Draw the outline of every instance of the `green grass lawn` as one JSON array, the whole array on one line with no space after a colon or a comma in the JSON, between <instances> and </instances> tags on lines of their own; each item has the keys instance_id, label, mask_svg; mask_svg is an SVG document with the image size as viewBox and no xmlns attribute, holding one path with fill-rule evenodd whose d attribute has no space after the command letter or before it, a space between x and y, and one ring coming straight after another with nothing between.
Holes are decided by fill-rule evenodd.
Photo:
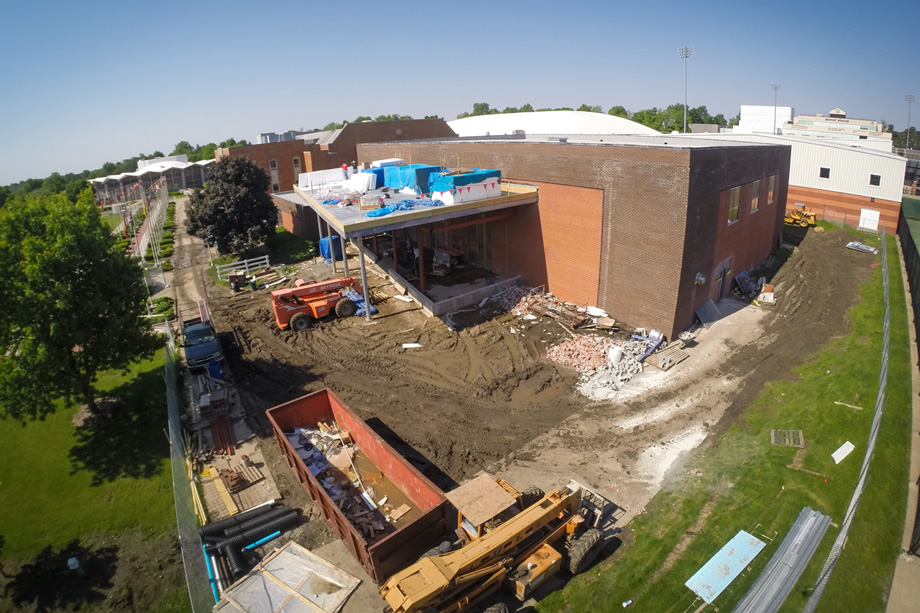
<instances>
[{"instance_id":1,"label":"green grass lawn","mask_svg":"<svg viewBox=\"0 0 920 613\"><path fill-rule=\"evenodd\" d=\"M852 334L830 342L796 369L797 379L769 384L747 415L743 427L733 427L714 448L695 456L686 472L698 469L700 475L656 496L645 512L631 522L632 542L619 553L571 581L565 589L549 594L538 606L539 612L612 610L630 598L636 611L693 611L695 595L683 584L740 529L773 538L751 564L714 603L720 610L731 610L758 576L805 505L830 515L832 523L807 569L781 610L800 611L832 545L853 490L865 451L875 402L881 356L883 305L880 267L871 282L862 288L863 302L851 310ZM844 550L819 608L828 611L882 611L900 547L906 505L911 408L909 337L901 272L895 239L889 238L891 349L886 406L868 482ZM795 448L770 446L770 433L770 429L801 429L810 445L802 456L802 468L826 477L788 468L796 453ZM830 454L847 439L857 447L839 466L834 464ZM865 408L861 411L833 404L836 400ZM861 242L878 244L879 239L862 236ZM669 557L682 540L682 552Z\"/></svg>"},{"instance_id":2,"label":"green grass lawn","mask_svg":"<svg viewBox=\"0 0 920 613\"><path fill-rule=\"evenodd\" d=\"M128 412L89 434L78 432L70 420L78 407L60 405L57 411L43 421L29 423L24 426L12 421L0 421L0 438L3 442L0 463L0 534L3 539L2 557L7 560L30 559L47 546L62 547L72 540L92 534L115 535L125 530L140 528L155 537L175 530L175 514L170 472L168 443L162 431L166 424L165 394L163 377L164 353L161 349L154 358L134 366L127 375L108 373L100 377L97 389L126 398Z\"/></svg>"},{"instance_id":3,"label":"green grass lawn","mask_svg":"<svg viewBox=\"0 0 920 613\"><path fill-rule=\"evenodd\" d=\"M316 254L314 245L312 241L298 238L282 227L276 227L276 233L267 239L266 244L272 248L274 252L274 261L279 264L288 265L299 263L313 257Z\"/></svg>"},{"instance_id":4,"label":"green grass lawn","mask_svg":"<svg viewBox=\"0 0 920 613\"><path fill-rule=\"evenodd\" d=\"M101 216L102 221L107 225L113 230L121 224L123 220L121 214L105 214Z\"/></svg>"}]
</instances>

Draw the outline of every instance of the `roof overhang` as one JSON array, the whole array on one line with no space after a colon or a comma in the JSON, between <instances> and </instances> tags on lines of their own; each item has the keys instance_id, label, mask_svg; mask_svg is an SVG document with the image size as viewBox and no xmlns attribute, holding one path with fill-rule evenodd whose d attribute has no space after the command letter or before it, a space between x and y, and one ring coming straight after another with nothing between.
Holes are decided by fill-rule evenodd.
<instances>
[{"instance_id":1,"label":"roof overhang","mask_svg":"<svg viewBox=\"0 0 920 613\"><path fill-rule=\"evenodd\" d=\"M407 211L396 211L383 217L367 217L365 212L356 205L341 207L334 205L324 205L314 197L310 190L303 190L295 185L294 191L275 195L288 201L310 207L341 236L347 239L373 235L396 230L428 224L535 203L538 201L538 188L531 185L501 182L501 196L476 201L436 207L417 207ZM394 194L391 201L396 202L401 199L414 200L414 196ZM296 198L290 198L296 194Z\"/></svg>"}]
</instances>

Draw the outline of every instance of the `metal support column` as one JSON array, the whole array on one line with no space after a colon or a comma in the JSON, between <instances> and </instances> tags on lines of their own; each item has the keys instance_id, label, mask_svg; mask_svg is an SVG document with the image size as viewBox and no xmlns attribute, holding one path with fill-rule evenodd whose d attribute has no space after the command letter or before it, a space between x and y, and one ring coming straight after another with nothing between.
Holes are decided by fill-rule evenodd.
<instances>
[{"instance_id":1,"label":"metal support column","mask_svg":"<svg viewBox=\"0 0 920 613\"><path fill-rule=\"evenodd\" d=\"M336 263L334 255L334 245L332 239L331 230L331 226L327 221L326 225L327 233L327 243L329 247L331 263L332 266L333 276L337 271Z\"/></svg>"},{"instance_id":2,"label":"metal support column","mask_svg":"<svg viewBox=\"0 0 920 613\"><path fill-rule=\"evenodd\" d=\"M344 236L340 236L341 247L343 254L343 258L344 276L347 277L349 276L349 272L347 260L346 240ZM359 242L361 239L359 236Z\"/></svg>"},{"instance_id":3,"label":"metal support column","mask_svg":"<svg viewBox=\"0 0 920 613\"><path fill-rule=\"evenodd\" d=\"M424 294L426 289L425 278L425 266L424 247L422 241L422 226L417 226L417 239L418 261L419 289Z\"/></svg>"},{"instance_id":4,"label":"metal support column","mask_svg":"<svg viewBox=\"0 0 920 613\"><path fill-rule=\"evenodd\" d=\"M357 244L358 246L362 288L365 305L365 318L367 321L371 321L371 305L367 281L365 259L365 255L363 242L360 239Z\"/></svg>"},{"instance_id":5,"label":"metal support column","mask_svg":"<svg viewBox=\"0 0 920 613\"><path fill-rule=\"evenodd\" d=\"M399 262L397 240L396 242L395 232L391 231L390 234L392 246L393 268L397 275L399 273L399 269L398 264Z\"/></svg>"}]
</instances>

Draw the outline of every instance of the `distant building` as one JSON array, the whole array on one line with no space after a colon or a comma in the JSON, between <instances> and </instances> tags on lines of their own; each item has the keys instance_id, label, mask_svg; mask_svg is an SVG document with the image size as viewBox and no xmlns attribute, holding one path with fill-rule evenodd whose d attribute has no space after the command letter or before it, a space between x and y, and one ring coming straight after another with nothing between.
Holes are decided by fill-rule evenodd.
<instances>
[{"instance_id":1,"label":"distant building","mask_svg":"<svg viewBox=\"0 0 920 613\"><path fill-rule=\"evenodd\" d=\"M448 125L459 137L503 136L529 134L554 135L639 134L656 135L661 134L653 129L625 118L599 113L580 111L543 111L539 112L506 113L474 116L450 121Z\"/></svg>"},{"instance_id":2,"label":"distant building","mask_svg":"<svg viewBox=\"0 0 920 613\"><path fill-rule=\"evenodd\" d=\"M740 122L732 129L732 133L739 134L750 134L754 133L775 134L780 133L784 125L792 121L795 112L793 107L786 106L758 105L740 105Z\"/></svg>"},{"instance_id":3,"label":"distant building","mask_svg":"<svg viewBox=\"0 0 920 613\"><path fill-rule=\"evenodd\" d=\"M892 134L884 131L884 126L878 121L847 118L846 113L843 109L835 108L827 115L800 115L783 125L782 133L787 135L817 138L830 139L890 153L892 149Z\"/></svg>"},{"instance_id":4,"label":"distant building","mask_svg":"<svg viewBox=\"0 0 920 613\"><path fill-rule=\"evenodd\" d=\"M171 191L199 188L203 186L207 178L209 165L214 163L214 159L188 163L186 154L137 161L138 171L96 178L89 181L93 188L97 203L104 198L108 203L129 201L137 198L141 187L146 189L161 178L165 178L167 187Z\"/></svg>"},{"instance_id":5,"label":"distant building","mask_svg":"<svg viewBox=\"0 0 920 613\"><path fill-rule=\"evenodd\" d=\"M218 148L215 152L215 159L230 158L247 158L263 169L270 178L270 188L269 193L274 193L289 190L296 181L298 176L303 171L304 141L294 140L281 141L227 148Z\"/></svg>"},{"instance_id":6,"label":"distant building","mask_svg":"<svg viewBox=\"0 0 920 613\"><path fill-rule=\"evenodd\" d=\"M295 140L296 136L301 133L292 130L280 134L274 132L260 133L259 144L265 144L290 141Z\"/></svg>"},{"instance_id":7,"label":"distant building","mask_svg":"<svg viewBox=\"0 0 920 613\"><path fill-rule=\"evenodd\" d=\"M689 125L690 133L696 134L719 133L723 127L718 124L704 124L692 123Z\"/></svg>"},{"instance_id":8,"label":"distant building","mask_svg":"<svg viewBox=\"0 0 920 613\"><path fill-rule=\"evenodd\" d=\"M801 136L731 133L705 136L715 141L743 141L791 146L791 152L787 209L806 207L813 210L819 218L838 222L876 232L883 223L888 233L894 233L897 227L902 195L905 185L906 158L891 153L855 145L858 141L847 141Z\"/></svg>"}]
</instances>

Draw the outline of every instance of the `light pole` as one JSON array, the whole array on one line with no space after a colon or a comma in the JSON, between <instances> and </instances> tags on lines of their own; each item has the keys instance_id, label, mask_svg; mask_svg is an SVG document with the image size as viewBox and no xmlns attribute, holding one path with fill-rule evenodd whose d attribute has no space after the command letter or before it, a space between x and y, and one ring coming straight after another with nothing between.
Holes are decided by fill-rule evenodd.
<instances>
[{"instance_id":1,"label":"light pole","mask_svg":"<svg viewBox=\"0 0 920 613\"><path fill-rule=\"evenodd\" d=\"M777 99L778 91L781 87L781 84L775 83L770 85L774 92L774 114L773 135L777 134L776 116L777 114Z\"/></svg>"},{"instance_id":2,"label":"light pole","mask_svg":"<svg viewBox=\"0 0 920 613\"><path fill-rule=\"evenodd\" d=\"M907 133L906 149L910 149L910 141L911 105L914 100L915 102L915 95L911 94L906 94L905 99L908 103L908 114Z\"/></svg>"},{"instance_id":3,"label":"light pole","mask_svg":"<svg viewBox=\"0 0 920 613\"><path fill-rule=\"evenodd\" d=\"M688 59L692 57L694 52L694 47L685 46L678 49L679 57L684 59L685 67L685 99L683 121L684 133L687 133L687 69Z\"/></svg>"}]
</instances>

